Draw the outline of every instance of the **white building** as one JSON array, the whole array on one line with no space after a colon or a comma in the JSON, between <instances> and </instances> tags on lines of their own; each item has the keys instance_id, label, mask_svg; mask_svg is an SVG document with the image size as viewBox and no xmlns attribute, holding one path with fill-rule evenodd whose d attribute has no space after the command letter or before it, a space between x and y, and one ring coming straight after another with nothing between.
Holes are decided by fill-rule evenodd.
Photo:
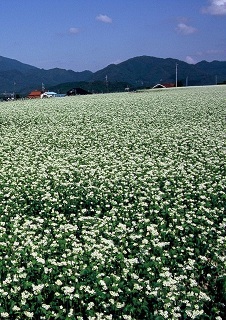
<instances>
[{"instance_id":1,"label":"white building","mask_svg":"<svg viewBox=\"0 0 226 320\"><path fill-rule=\"evenodd\" d=\"M44 92L41 96L41 98L47 98L56 97L57 93L48 91L46 92Z\"/></svg>"}]
</instances>

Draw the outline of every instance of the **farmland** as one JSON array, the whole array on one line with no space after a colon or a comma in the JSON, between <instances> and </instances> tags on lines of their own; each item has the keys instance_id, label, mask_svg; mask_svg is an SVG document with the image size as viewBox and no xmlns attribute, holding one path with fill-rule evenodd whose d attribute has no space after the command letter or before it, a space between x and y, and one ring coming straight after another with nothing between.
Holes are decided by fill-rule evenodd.
<instances>
[{"instance_id":1,"label":"farmland","mask_svg":"<svg viewBox=\"0 0 226 320\"><path fill-rule=\"evenodd\" d=\"M80 320L111 319L133 320L138 319L205 319L220 320L225 318L225 232L226 220L224 215L225 195L225 156L224 149L226 90L224 86L203 87L150 90L144 92L81 96L0 103L0 319L76 319Z\"/></svg>"}]
</instances>

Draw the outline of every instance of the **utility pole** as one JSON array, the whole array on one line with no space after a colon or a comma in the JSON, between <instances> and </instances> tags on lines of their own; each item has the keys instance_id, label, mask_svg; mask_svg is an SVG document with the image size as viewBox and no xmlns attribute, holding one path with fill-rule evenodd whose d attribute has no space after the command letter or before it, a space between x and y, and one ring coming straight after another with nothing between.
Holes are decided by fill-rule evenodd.
<instances>
[{"instance_id":1,"label":"utility pole","mask_svg":"<svg viewBox=\"0 0 226 320\"><path fill-rule=\"evenodd\" d=\"M217 75L215 77L215 84L217 85L218 84Z\"/></svg>"},{"instance_id":2,"label":"utility pole","mask_svg":"<svg viewBox=\"0 0 226 320\"><path fill-rule=\"evenodd\" d=\"M186 86L188 86L188 75L186 78Z\"/></svg>"},{"instance_id":3,"label":"utility pole","mask_svg":"<svg viewBox=\"0 0 226 320\"><path fill-rule=\"evenodd\" d=\"M178 64L176 62L176 81L175 85L177 88L177 84L178 80L177 82L178 72Z\"/></svg>"},{"instance_id":4,"label":"utility pole","mask_svg":"<svg viewBox=\"0 0 226 320\"><path fill-rule=\"evenodd\" d=\"M14 89L13 96L14 100L16 97L16 93L14 92L16 92L15 87L16 89L16 82L14 80Z\"/></svg>"},{"instance_id":5,"label":"utility pole","mask_svg":"<svg viewBox=\"0 0 226 320\"><path fill-rule=\"evenodd\" d=\"M109 92L108 83L108 79L107 74L105 78L106 83L106 87L108 93Z\"/></svg>"}]
</instances>

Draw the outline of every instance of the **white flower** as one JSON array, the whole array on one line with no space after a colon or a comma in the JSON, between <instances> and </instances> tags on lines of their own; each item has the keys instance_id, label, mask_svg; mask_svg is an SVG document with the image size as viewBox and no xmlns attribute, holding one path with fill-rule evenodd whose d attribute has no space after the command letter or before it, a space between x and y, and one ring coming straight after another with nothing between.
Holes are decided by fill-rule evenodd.
<instances>
[{"instance_id":1,"label":"white flower","mask_svg":"<svg viewBox=\"0 0 226 320\"><path fill-rule=\"evenodd\" d=\"M116 304L116 308L120 309L124 307L125 305L125 303L123 303L117 302Z\"/></svg>"},{"instance_id":2,"label":"white flower","mask_svg":"<svg viewBox=\"0 0 226 320\"><path fill-rule=\"evenodd\" d=\"M114 297L115 297L119 296L118 292L110 291L110 295Z\"/></svg>"},{"instance_id":3,"label":"white flower","mask_svg":"<svg viewBox=\"0 0 226 320\"><path fill-rule=\"evenodd\" d=\"M20 308L18 306L14 305L12 309L14 311L20 311Z\"/></svg>"},{"instance_id":4,"label":"white flower","mask_svg":"<svg viewBox=\"0 0 226 320\"><path fill-rule=\"evenodd\" d=\"M95 305L93 304L95 303L92 302L88 303L87 308L87 310L93 309L91 308Z\"/></svg>"},{"instance_id":5,"label":"white flower","mask_svg":"<svg viewBox=\"0 0 226 320\"><path fill-rule=\"evenodd\" d=\"M37 262L38 262L42 264L45 264L45 260L43 258L39 257L36 258Z\"/></svg>"},{"instance_id":6,"label":"white flower","mask_svg":"<svg viewBox=\"0 0 226 320\"><path fill-rule=\"evenodd\" d=\"M67 315L69 318L73 316L74 310L72 309L70 309L68 315Z\"/></svg>"},{"instance_id":7,"label":"white flower","mask_svg":"<svg viewBox=\"0 0 226 320\"><path fill-rule=\"evenodd\" d=\"M63 284L61 280L59 279L57 280L56 280L55 284L59 286L61 286Z\"/></svg>"},{"instance_id":8,"label":"white flower","mask_svg":"<svg viewBox=\"0 0 226 320\"><path fill-rule=\"evenodd\" d=\"M25 311L24 310L24 315L29 318L33 318L34 313L33 312Z\"/></svg>"},{"instance_id":9,"label":"white flower","mask_svg":"<svg viewBox=\"0 0 226 320\"><path fill-rule=\"evenodd\" d=\"M32 288L34 293L37 295L40 293L44 286L44 284L40 284L36 286L37 285L32 284Z\"/></svg>"},{"instance_id":10,"label":"white flower","mask_svg":"<svg viewBox=\"0 0 226 320\"><path fill-rule=\"evenodd\" d=\"M42 304L42 308L45 308L43 309L48 310L50 307L50 305Z\"/></svg>"},{"instance_id":11,"label":"white flower","mask_svg":"<svg viewBox=\"0 0 226 320\"><path fill-rule=\"evenodd\" d=\"M75 288L74 287L64 286L66 287L62 287L62 291L63 290L65 294L70 294L74 292Z\"/></svg>"}]
</instances>

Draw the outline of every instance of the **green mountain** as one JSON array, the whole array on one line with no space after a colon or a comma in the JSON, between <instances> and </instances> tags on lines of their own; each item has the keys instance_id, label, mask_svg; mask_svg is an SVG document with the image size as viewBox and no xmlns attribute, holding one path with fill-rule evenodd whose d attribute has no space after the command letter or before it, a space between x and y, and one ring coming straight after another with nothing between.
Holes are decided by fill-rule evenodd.
<instances>
[{"instance_id":1,"label":"green mountain","mask_svg":"<svg viewBox=\"0 0 226 320\"><path fill-rule=\"evenodd\" d=\"M41 89L43 83L46 89L54 89L59 92L65 92L73 87L83 86L81 87L91 92L103 92L120 91L124 90L127 85L130 87L151 87L158 83L175 83L176 65L177 64L178 81L183 85L209 85L226 81L226 61L214 61L212 62L202 61L196 64L190 64L176 59L168 58L165 59L147 56L134 57L118 64L111 64L104 68L94 73L88 70L81 72L56 68L48 70L42 69L11 59L0 56L0 93L5 92L14 92L22 94L27 94L32 90Z\"/></svg>"},{"instance_id":2,"label":"green mountain","mask_svg":"<svg viewBox=\"0 0 226 320\"><path fill-rule=\"evenodd\" d=\"M92 80L103 80L107 75L109 81L124 81L136 86L142 85L147 86L154 85L159 82L164 83L175 82L176 70L176 65L177 63L178 79L184 85L188 84L191 85L208 85L215 84L216 74L217 76L218 82L223 82L226 78L226 61L221 62L217 61L209 62L203 61L196 64L190 64L176 59L168 58L165 59L147 56L143 56L139 57L135 57L116 65L112 64L101 70L93 74Z\"/></svg>"},{"instance_id":3,"label":"green mountain","mask_svg":"<svg viewBox=\"0 0 226 320\"><path fill-rule=\"evenodd\" d=\"M23 94L27 94L32 90L41 89L43 83L47 89L49 85L50 86L59 84L63 82L74 81L88 81L92 75L92 71L75 72L71 70L68 70L56 68L48 70L42 69L25 64L13 59L11 59L0 56L0 93L5 91L10 92L15 92Z\"/></svg>"}]
</instances>

